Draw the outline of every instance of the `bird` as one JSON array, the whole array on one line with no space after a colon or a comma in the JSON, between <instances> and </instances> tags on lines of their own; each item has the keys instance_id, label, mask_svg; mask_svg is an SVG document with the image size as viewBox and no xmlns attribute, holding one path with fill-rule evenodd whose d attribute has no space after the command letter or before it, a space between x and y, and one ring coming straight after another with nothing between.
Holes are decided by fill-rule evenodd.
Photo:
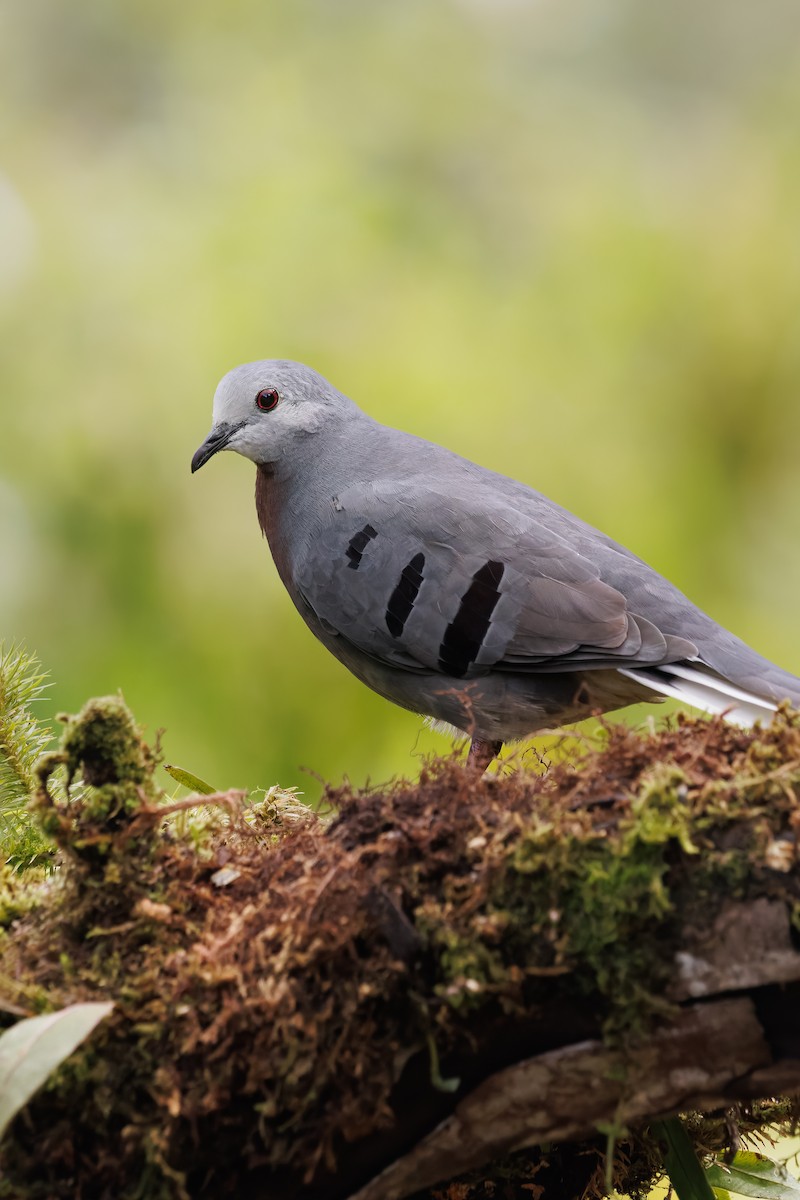
<instances>
[{"instance_id":1,"label":"bird","mask_svg":"<svg viewBox=\"0 0 800 1200\"><path fill-rule=\"evenodd\" d=\"M506 743L646 700L672 697L745 726L770 719L782 700L800 708L800 679L762 656L699 609L679 589L632 552L527 485L476 464L439 445L377 422L311 367L278 358L238 365L221 379L213 400L213 427L191 460L193 474L220 451L234 451L256 464L255 510L280 578L303 619L322 644L362 682L392 702L469 737L468 764L484 771Z\"/></svg>"}]
</instances>

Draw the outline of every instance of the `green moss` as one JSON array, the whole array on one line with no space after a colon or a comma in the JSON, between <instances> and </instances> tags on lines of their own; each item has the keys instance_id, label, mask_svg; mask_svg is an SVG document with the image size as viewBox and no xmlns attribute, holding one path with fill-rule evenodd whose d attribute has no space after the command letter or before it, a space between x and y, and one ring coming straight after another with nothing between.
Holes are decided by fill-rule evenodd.
<instances>
[{"instance_id":1,"label":"green moss","mask_svg":"<svg viewBox=\"0 0 800 1200\"><path fill-rule=\"evenodd\" d=\"M36 767L38 786L31 806L43 831L71 858L78 861L101 884L110 889L120 884L131 885L131 897L138 895L141 860L154 850L156 822L140 820L163 796L152 779L157 757L145 742L129 710L119 696L90 700L76 717L67 717L59 749L41 756Z\"/></svg>"},{"instance_id":2,"label":"green moss","mask_svg":"<svg viewBox=\"0 0 800 1200\"><path fill-rule=\"evenodd\" d=\"M569 991L600 995L604 1001L606 1031L640 1032L654 1011L663 1012L662 987L671 970L670 943L678 933L668 876L671 856L677 851L693 855L699 853L690 836L692 820L684 774L673 764L659 764L643 775L625 816L611 828L595 827L584 814L554 809L536 812L521 822L512 842L484 848L482 854L500 853L491 870L485 903L465 921L456 896L461 882L445 883L445 903L430 904L416 911L415 920L438 955L438 968L444 978L437 991L455 1007L478 1006L500 990L511 996L519 991L521 969L534 978L563 979Z\"/></svg>"},{"instance_id":3,"label":"green moss","mask_svg":"<svg viewBox=\"0 0 800 1200\"><path fill-rule=\"evenodd\" d=\"M631 801L631 816L629 828L622 833L632 841L662 846L674 839L686 854L695 854L699 850L692 840L691 829L693 818L688 802L688 787L685 773L673 763L658 763L641 776L637 791Z\"/></svg>"},{"instance_id":4,"label":"green moss","mask_svg":"<svg viewBox=\"0 0 800 1200\"><path fill-rule=\"evenodd\" d=\"M0 864L0 927L4 929L35 907L39 900L41 872L26 872L20 873L7 864Z\"/></svg>"},{"instance_id":5,"label":"green moss","mask_svg":"<svg viewBox=\"0 0 800 1200\"><path fill-rule=\"evenodd\" d=\"M441 979L436 992L455 1009L480 1009L498 999L520 1005L520 972L526 973L525 1003L556 992L595 997L605 1036L615 1041L641 1034L665 1012L664 990L672 972L674 954L694 914L709 922L716 907L751 888L784 812L796 810L797 800L787 783L800 780L800 760L789 756L800 747L796 715L783 711L769 729L745 734L712 724L696 724L690 737L664 735L657 744L661 757L641 753L648 743L630 732L614 732L606 753L589 755L576 775L574 765L551 776L533 812L515 815L513 837L478 840L484 894L478 905L460 875L444 882L444 898L415 911L415 920L436 956ZM630 774L623 789L609 789L608 762L630 756ZM722 744L709 744L703 770L697 771L698 741L704 734ZM585 803L562 804L562 789L565 785Z\"/></svg>"},{"instance_id":6,"label":"green moss","mask_svg":"<svg viewBox=\"0 0 800 1200\"><path fill-rule=\"evenodd\" d=\"M509 976L509 969L499 949L488 944L487 940L461 933L453 926L446 907L432 899L415 909L415 927L424 939L429 950L435 954L441 979L434 987L434 995L456 1010L478 1009L486 1003L486 995L498 986L506 990ZM509 924L508 915L498 916L498 923Z\"/></svg>"},{"instance_id":7,"label":"green moss","mask_svg":"<svg viewBox=\"0 0 800 1200\"><path fill-rule=\"evenodd\" d=\"M153 757L124 701L117 695L90 700L76 717L69 718L60 745L70 780L80 773L87 784L97 789L97 797L103 795L114 805L121 806L132 802L135 787L145 787L152 775ZM124 799L117 787L102 792L103 785L127 784Z\"/></svg>"}]
</instances>

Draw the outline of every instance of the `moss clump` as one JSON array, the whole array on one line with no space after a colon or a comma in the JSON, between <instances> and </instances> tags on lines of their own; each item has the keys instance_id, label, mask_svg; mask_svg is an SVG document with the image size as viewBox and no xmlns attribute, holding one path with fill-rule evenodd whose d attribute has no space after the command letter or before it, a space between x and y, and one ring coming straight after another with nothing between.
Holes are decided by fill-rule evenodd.
<instances>
[{"instance_id":1,"label":"moss clump","mask_svg":"<svg viewBox=\"0 0 800 1200\"><path fill-rule=\"evenodd\" d=\"M152 845L152 821L147 829L140 819L157 794L152 777L157 758L145 741L123 699L113 696L90 700L76 717L64 717L65 725L59 750L42 755L36 769L38 784L32 803L43 831L73 860L78 860L85 869L101 873L107 884L120 883L132 873L120 870L124 856L110 854L114 841L128 843L135 835Z\"/></svg>"},{"instance_id":2,"label":"moss clump","mask_svg":"<svg viewBox=\"0 0 800 1200\"><path fill-rule=\"evenodd\" d=\"M70 780L80 773L87 784L94 788L100 788L106 785L131 784L143 788L152 775L153 755L144 741L128 708L120 697L110 696L89 701L77 717L68 718L61 746Z\"/></svg>"},{"instance_id":3,"label":"moss clump","mask_svg":"<svg viewBox=\"0 0 800 1200\"><path fill-rule=\"evenodd\" d=\"M800 873L794 860L778 872L773 866L775 842L794 841L800 822L800 726L784 712L769 729L746 732L716 722L686 721L650 736L613 726L601 747L545 773L478 778L452 761L435 764L420 779L367 794L331 790L334 821L268 812L269 835L232 798L206 826L200 841L178 837L153 779L155 758L119 700L90 703L67 729L60 752L41 766L38 812L62 846L65 867L0 947L0 992L20 1006L26 988L45 988L54 1007L79 999L114 997L117 1009L16 1123L0 1157L5 1184L17 1198L95 1196L174 1198L267 1194L276 1200L344 1193L448 1113L456 1100L447 1085L459 1078L463 1090L510 1062L563 1043L565 1034L628 1039L664 1015L664 987L688 920L707 926L731 890L800 905ZM51 772L64 764L72 797L59 799ZM633 1187L653 1172L641 1153L628 1172Z\"/></svg>"}]
</instances>

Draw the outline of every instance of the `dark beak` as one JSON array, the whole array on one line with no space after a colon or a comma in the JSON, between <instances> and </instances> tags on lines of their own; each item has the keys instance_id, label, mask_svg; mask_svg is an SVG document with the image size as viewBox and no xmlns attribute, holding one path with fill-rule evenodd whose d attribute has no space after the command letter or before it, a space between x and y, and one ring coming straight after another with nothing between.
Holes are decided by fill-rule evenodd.
<instances>
[{"instance_id":1,"label":"dark beak","mask_svg":"<svg viewBox=\"0 0 800 1200\"><path fill-rule=\"evenodd\" d=\"M201 467L214 455L225 447L230 439L240 426L224 423L214 427L211 432L193 456L191 463L192 474Z\"/></svg>"}]
</instances>

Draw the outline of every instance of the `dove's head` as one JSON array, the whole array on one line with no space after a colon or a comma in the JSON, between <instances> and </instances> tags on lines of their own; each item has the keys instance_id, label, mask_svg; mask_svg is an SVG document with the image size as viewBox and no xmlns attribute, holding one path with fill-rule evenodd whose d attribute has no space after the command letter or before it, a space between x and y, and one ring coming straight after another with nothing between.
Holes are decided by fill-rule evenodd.
<instances>
[{"instance_id":1,"label":"dove's head","mask_svg":"<svg viewBox=\"0 0 800 1200\"><path fill-rule=\"evenodd\" d=\"M218 386L214 397L212 430L193 457L191 466L193 473L220 450L233 450L261 465L274 464L292 452L297 445L329 423L358 415L356 406L312 369L299 363L283 360L265 360L236 367L225 375Z\"/></svg>"}]
</instances>

